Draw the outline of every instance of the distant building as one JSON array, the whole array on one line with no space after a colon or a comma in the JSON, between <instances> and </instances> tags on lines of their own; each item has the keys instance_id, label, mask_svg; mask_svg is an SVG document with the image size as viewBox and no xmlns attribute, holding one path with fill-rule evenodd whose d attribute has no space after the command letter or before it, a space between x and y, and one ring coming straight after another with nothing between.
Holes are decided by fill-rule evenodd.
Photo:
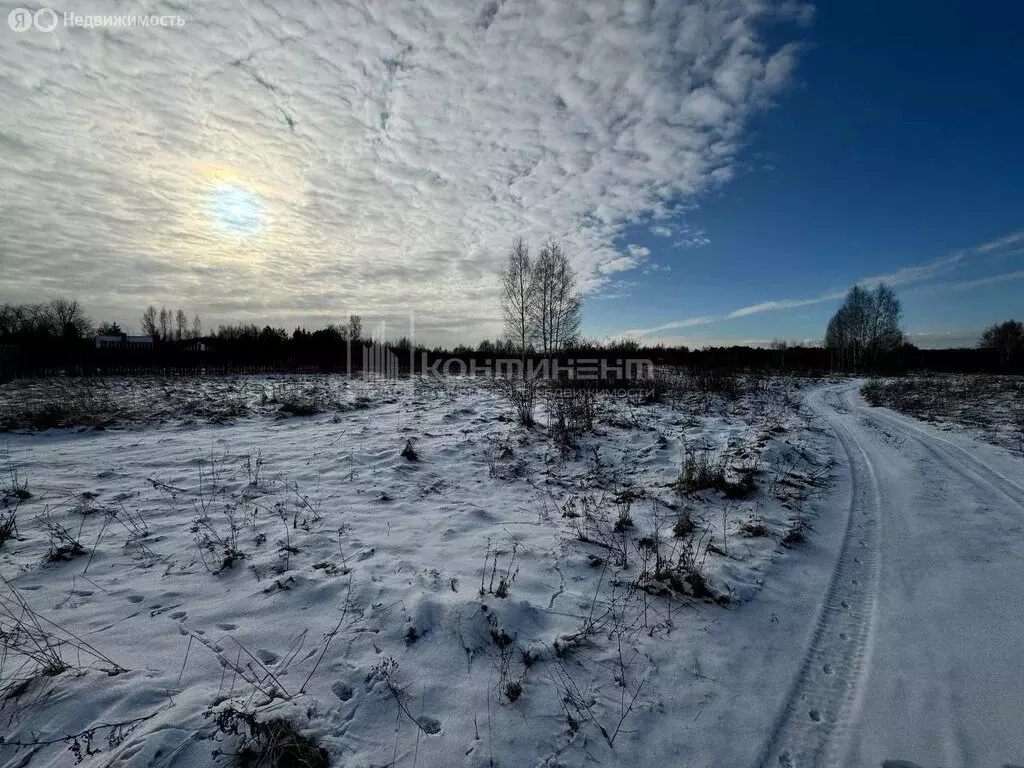
<instances>
[{"instance_id":1,"label":"distant building","mask_svg":"<svg viewBox=\"0 0 1024 768\"><path fill-rule=\"evenodd\" d=\"M126 337L119 335L97 335L95 338L95 344L96 348L104 348L119 347L123 346Z\"/></svg>"},{"instance_id":2,"label":"distant building","mask_svg":"<svg viewBox=\"0 0 1024 768\"><path fill-rule=\"evenodd\" d=\"M97 335L94 340L96 348L126 348L147 349L153 347L153 338L150 336L133 336L123 334L119 335Z\"/></svg>"}]
</instances>

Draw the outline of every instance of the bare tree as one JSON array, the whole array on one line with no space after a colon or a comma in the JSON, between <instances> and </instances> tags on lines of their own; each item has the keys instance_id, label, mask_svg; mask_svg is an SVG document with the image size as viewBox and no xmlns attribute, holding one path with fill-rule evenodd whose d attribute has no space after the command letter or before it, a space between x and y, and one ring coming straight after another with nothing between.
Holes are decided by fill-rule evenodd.
<instances>
[{"instance_id":1,"label":"bare tree","mask_svg":"<svg viewBox=\"0 0 1024 768\"><path fill-rule=\"evenodd\" d=\"M192 326L192 338L198 339L202 337L202 322L199 314L197 313L193 315Z\"/></svg>"},{"instance_id":2,"label":"bare tree","mask_svg":"<svg viewBox=\"0 0 1024 768\"><path fill-rule=\"evenodd\" d=\"M188 337L188 319L186 314L183 310L179 308L176 313L175 318L176 328L175 335L177 340L180 341Z\"/></svg>"},{"instance_id":3,"label":"bare tree","mask_svg":"<svg viewBox=\"0 0 1024 768\"><path fill-rule=\"evenodd\" d=\"M868 349L870 353L872 364L876 363L880 354L891 351L899 347L904 342L904 334L900 326L900 320L902 313L901 305L892 288L884 283L879 283L872 295L871 316L869 326Z\"/></svg>"},{"instance_id":4,"label":"bare tree","mask_svg":"<svg viewBox=\"0 0 1024 768\"><path fill-rule=\"evenodd\" d=\"M161 340L166 341L170 339L173 317L172 312L165 307L162 307L159 313L159 322L160 336Z\"/></svg>"},{"instance_id":5,"label":"bare tree","mask_svg":"<svg viewBox=\"0 0 1024 768\"><path fill-rule=\"evenodd\" d=\"M533 423L537 391L539 383L534 371L527 369L527 354L536 335L536 320L538 316L535 305L537 297L535 274L531 261L528 246L519 237L512 246L506 267L501 276L500 291L500 302L506 337L510 350L519 357L517 370L505 370L496 383L513 405L520 421L528 426Z\"/></svg>"},{"instance_id":6,"label":"bare tree","mask_svg":"<svg viewBox=\"0 0 1024 768\"><path fill-rule=\"evenodd\" d=\"M561 352L564 348L578 340L581 322L581 299L576 287L576 276L563 249L557 242L551 241L542 248L533 266L534 297L531 304L533 321L544 357L549 359Z\"/></svg>"},{"instance_id":7,"label":"bare tree","mask_svg":"<svg viewBox=\"0 0 1024 768\"><path fill-rule=\"evenodd\" d=\"M149 305L141 316L140 320L143 334L157 339L159 335L159 330L157 322L157 311L153 305Z\"/></svg>"},{"instance_id":8,"label":"bare tree","mask_svg":"<svg viewBox=\"0 0 1024 768\"><path fill-rule=\"evenodd\" d=\"M48 305L41 303L26 305L23 317L26 328L29 332L43 334L52 334L56 332L53 325L53 319Z\"/></svg>"},{"instance_id":9,"label":"bare tree","mask_svg":"<svg viewBox=\"0 0 1024 768\"><path fill-rule=\"evenodd\" d=\"M536 296L536 285L528 247L521 238L517 238L513 243L505 270L501 277L501 306L506 336L519 356L524 368L526 355L530 345L536 336L534 303Z\"/></svg>"},{"instance_id":10,"label":"bare tree","mask_svg":"<svg viewBox=\"0 0 1024 768\"><path fill-rule=\"evenodd\" d=\"M50 304L35 303L35 304L4 305L0 310L0 334L23 335L61 335L63 330L55 319Z\"/></svg>"},{"instance_id":11,"label":"bare tree","mask_svg":"<svg viewBox=\"0 0 1024 768\"><path fill-rule=\"evenodd\" d=\"M1024 353L1024 323L1012 319L1005 322L993 325L985 329L978 342L978 347L998 350L1001 364L1005 365L1018 356Z\"/></svg>"},{"instance_id":12,"label":"bare tree","mask_svg":"<svg viewBox=\"0 0 1024 768\"><path fill-rule=\"evenodd\" d=\"M876 364L879 355L897 348L903 341L904 337L899 325L901 314L900 302L891 288L880 282L873 292L858 285L851 288L842 305L828 323L825 336L825 346L833 352L835 362L839 368L858 371L867 366Z\"/></svg>"},{"instance_id":13,"label":"bare tree","mask_svg":"<svg viewBox=\"0 0 1024 768\"><path fill-rule=\"evenodd\" d=\"M363 333L363 330L361 316L355 314L351 314L348 319L346 330L346 338L353 343L361 341Z\"/></svg>"},{"instance_id":14,"label":"bare tree","mask_svg":"<svg viewBox=\"0 0 1024 768\"><path fill-rule=\"evenodd\" d=\"M47 311L54 334L68 337L83 338L92 335L92 324L80 303L77 299L60 296L53 296L47 304Z\"/></svg>"},{"instance_id":15,"label":"bare tree","mask_svg":"<svg viewBox=\"0 0 1024 768\"><path fill-rule=\"evenodd\" d=\"M20 314L21 307L17 305L5 304L0 307L0 336L13 335L22 332L22 324Z\"/></svg>"}]
</instances>

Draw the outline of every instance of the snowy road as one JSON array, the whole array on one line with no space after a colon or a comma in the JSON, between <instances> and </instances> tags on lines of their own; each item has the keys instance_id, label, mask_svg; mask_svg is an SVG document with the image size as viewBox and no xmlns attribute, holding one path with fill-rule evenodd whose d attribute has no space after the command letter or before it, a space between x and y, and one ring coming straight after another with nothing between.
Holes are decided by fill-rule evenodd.
<instances>
[{"instance_id":1,"label":"snowy road","mask_svg":"<svg viewBox=\"0 0 1024 768\"><path fill-rule=\"evenodd\" d=\"M760 766L940 767L1024 765L1024 463L989 446L942 434L888 410L867 407L858 394L858 384L848 383L813 391L809 403L837 433L839 470L847 489L848 519L836 562L812 638L781 713L760 757Z\"/></svg>"}]
</instances>

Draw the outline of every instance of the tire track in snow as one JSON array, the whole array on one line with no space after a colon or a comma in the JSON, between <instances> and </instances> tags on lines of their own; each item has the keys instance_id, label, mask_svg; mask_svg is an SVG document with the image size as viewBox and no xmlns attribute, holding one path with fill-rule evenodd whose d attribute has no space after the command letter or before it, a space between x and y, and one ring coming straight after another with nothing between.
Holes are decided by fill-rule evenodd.
<instances>
[{"instance_id":1,"label":"tire track in snow","mask_svg":"<svg viewBox=\"0 0 1024 768\"><path fill-rule=\"evenodd\" d=\"M819 402L815 405L833 426L849 469L850 499L843 541L815 627L812 639L785 703L759 757L757 768L805 768L840 764L852 722L858 706L869 657L879 575L879 562L877 542L880 496L873 466L868 456L842 422ZM818 391L821 397L830 390Z\"/></svg>"},{"instance_id":2,"label":"tire track in snow","mask_svg":"<svg viewBox=\"0 0 1024 768\"><path fill-rule=\"evenodd\" d=\"M976 483L980 480L1001 493L1016 504L1024 506L1024 487L974 457L970 453L953 442L919 428L901 419L882 412L861 408L866 417L892 426L903 436L916 441L940 462L968 480Z\"/></svg>"}]
</instances>

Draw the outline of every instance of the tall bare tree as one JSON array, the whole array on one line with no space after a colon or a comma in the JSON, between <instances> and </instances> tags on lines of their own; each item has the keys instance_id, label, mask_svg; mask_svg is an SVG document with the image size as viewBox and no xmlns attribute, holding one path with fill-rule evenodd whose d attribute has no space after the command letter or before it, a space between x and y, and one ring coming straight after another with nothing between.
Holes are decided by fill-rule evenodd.
<instances>
[{"instance_id":1,"label":"tall bare tree","mask_svg":"<svg viewBox=\"0 0 1024 768\"><path fill-rule=\"evenodd\" d=\"M858 285L850 289L843 304L829 322L825 333L825 346L833 352L835 362L839 368L858 371L877 363L879 355L897 348L903 342L904 336L899 324L902 310L900 303L891 287L882 282L872 291Z\"/></svg>"},{"instance_id":2,"label":"tall bare tree","mask_svg":"<svg viewBox=\"0 0 1024 768\"><path fill-rule=\"evenodd\" d=\"M176 339L180 341L187 338L188 334L188 319L186 313L180 308L176 311L175 320L176 327L175 334Z\"/></svg>"},{"instance_id":3,"label":"tall bare tree","mask_svg":"<svg viewBox=\"0 0 1024 768\"><path fill-rule=\"evenodd\" d=\"M92 323L86 314L81 304L77 299L60 296L53 296L47 304L47 310L54 334L68 337L83 338L92 334Z\"/></svg>"},{"instance_id":4,"label":"tall bare tree","mask_svg":"<svg viewBox=\"0 0 1024 768\"><path fill-rule=\"evenodd\" d=\"M159 329L157 317L157 311L153 305L149 305L143 313L140 318L141 325L143 334L151 337L155 339L159 337Z\"/></svg>"},{"instance_id":5,"label":"tall bare tree","mask_svg":"<svg viewBox=\"0 0 1024 768\"><path fill-rule=\"evenodd\" d=\"M536 295L536 284L528 247L522 239L518 238L513 243L504 272L501 277L501 307L506 337L519 357L524 368L527 352L536 335L534 306Z\"/></svg>"},{"instance_id":6,"label":"tall bare tree","mask_svg":"<svg viewBox=\"0 0 1024 768\"><path fill-rule=\"evenodd\" d=\"M161 307L159 314L159 323L160 339L166 341L170 339L173 317L172 312L165 307Z\"/></svg>"},{"instance_id":7,"label":"tall bare tree","mask_svg":"<svg viewBox=\"0 0 1024 768\"><path fill-rule=\"evenodd\" d=\"M549 359L560 352L567 346L578 340L581 322L581 299L576 287L576 276L563 249L557 242L551 241L543 246L532 268L534 288L534 297L531 305L533 321L543 355Z\"/></svg>"},{"instance_id":8,"label":"tall bare tree","mask_svg":"<svg viewBox=\"0 0 1024 768\"><path fill-rule=\"evenodd\" d=\"M539 382L534 370L527 370L527 356L536 337L536 275L531 260L528 247L520 237L513 242L505 269L501 275L500 292L500 302L506 339L509 350L520 358L518 370L503 371L496 384L510 401L515 409L520 422L527 425L533 424L535 406Z\"/></svg>"},{"instance_id":9,"label":"tall bare tree","mask_svg":"<svg viewBox=\"0 0 1024 768\"><path fill-rule=\"evenodd\" d=\"M348 319L346 330L346 338L352 342L360 342L363 336L363 329L361 315L351 314Z\"/></svg>"},{"instance_id":10,"label":"tall bare tree","mask_svg":"<svg viewBox=\"0 0 1024 768\"><path fill-rule=\"evenodd\" d=\"M197 313L193 315L192 326L192 338L197 339L202 338L202 322L199 314Z\"/></svg>"}]
</instances>

